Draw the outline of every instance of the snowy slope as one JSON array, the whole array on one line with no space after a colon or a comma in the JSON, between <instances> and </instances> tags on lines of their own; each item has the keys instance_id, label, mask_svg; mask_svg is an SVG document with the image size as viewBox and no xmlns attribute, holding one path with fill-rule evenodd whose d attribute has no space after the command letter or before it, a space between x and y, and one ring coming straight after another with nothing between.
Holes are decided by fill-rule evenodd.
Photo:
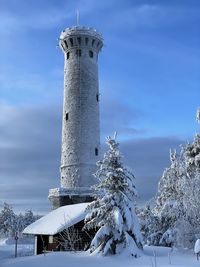
<instances>
[{"instance_id":1,"label":"snowy slope","mask_svg":"<svg viewBox=\"0 0 200 267\"><path fill-rule=\"evenodd\" d=\"M43 255L24 257L13 259L4 260L2 263L0 260L0 266L3 267L73 267L109 267L113 266L118 267L161 267L199 267L200 263L191 251L174 251L171 256L171 263L168 255L171 249L159 247L145 247L143 256L137 259L133 257L125 255L121 255L109 257L102 257L94 255L92 256L84 252L80 253L60 252L56 252ZM156 254L156 257L152 256Z\"/></svg>"}]
</instances>

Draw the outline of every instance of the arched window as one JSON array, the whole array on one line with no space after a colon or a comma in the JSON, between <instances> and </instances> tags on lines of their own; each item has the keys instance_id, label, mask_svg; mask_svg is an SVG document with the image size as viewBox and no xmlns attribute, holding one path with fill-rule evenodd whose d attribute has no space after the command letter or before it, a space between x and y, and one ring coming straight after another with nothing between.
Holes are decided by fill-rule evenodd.
<instances>
[{"instance_id":1,"label":"arched window","mask_svg":"<svg viewBox=\"0 0 200 267\"><path fill-rule=\"evenodd\" d=\"M70 57L70 52L67 52L67 59L71 58Z\"/></svg>"},{"instance_id":2,"label":"arched window","mask_svg":"<svg viewBox=\"0 0 200 267\"><path fill-rule=\"evenodd\" d=\"M93 58L93 51L89 51L89 54L90 58Z\"/></svg>"},{"instance_id":3,"label":"arched window","mask_svg":"<svg viewBox=\"0 0 200 267\"><path fill-rule=\"evenodd\" d=\"M66 122L69 118L69 115L70 114L66 113Z\"/></svg>"},{"instance_id":4,"label":"arched window","mask_svg":"<svg viewBox=\"0 0 200 267\"><path fill-rule=\"evenodd\" d=\"M98 156L98 148L95 148L95 156Z\"/></svg>"}]
</instances>

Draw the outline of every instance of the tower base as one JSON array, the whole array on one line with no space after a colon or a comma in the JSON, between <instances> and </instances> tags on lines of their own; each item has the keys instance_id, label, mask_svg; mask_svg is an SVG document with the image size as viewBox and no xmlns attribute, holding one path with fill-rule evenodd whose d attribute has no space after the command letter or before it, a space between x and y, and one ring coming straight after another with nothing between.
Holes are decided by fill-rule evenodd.
<instances>
[{"instance_id":1,"label":"tower base","mask_svg":"<svg viewBox=\"0 0 200 267\"><path fill-rule=\"evenodd\" d=\"M71 190L63 188L55 188L49 190L49 194L48 199L50 200L53 209L56 209L62 206L80 203L88 202L92 202L94 199L94 197L91 191L87 187L84 191L82 187L80 191L79 188L78 188Z\"/></svg>"}]
</instances>

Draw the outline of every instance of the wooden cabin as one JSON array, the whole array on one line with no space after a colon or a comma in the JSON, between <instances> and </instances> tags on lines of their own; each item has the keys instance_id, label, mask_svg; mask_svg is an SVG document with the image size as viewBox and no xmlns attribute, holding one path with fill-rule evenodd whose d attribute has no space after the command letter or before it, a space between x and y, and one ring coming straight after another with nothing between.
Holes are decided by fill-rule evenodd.
<instances>
[{"instance_id":1,"label":"wooden cabin","mask_svg":"<svg viewBox=\"0 0 200 267\"><path fill-rule=\"evenodd\" d=\"M86 208L89 203L80 203L76 204L64 206L52 211L38 220L33 223L24 229L23 234L34 235L35 237L35 255L50 251L80 250L86 250L89 246L94 235L93 231L88 232L83 230L85 215L86 217Z\"/></svg>"}]
</instances>

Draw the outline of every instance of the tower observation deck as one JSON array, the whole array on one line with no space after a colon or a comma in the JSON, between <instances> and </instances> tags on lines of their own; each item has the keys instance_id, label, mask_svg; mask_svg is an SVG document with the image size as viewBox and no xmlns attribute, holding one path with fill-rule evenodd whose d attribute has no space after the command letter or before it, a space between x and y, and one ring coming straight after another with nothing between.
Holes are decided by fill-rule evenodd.
<instances>
[{"instance_id":1,"label":"tower observation deck","mask_svg":"<svg viewBox=\"0 0 200 267\"><path fill-rule=\"evenodd\" d=\"M61 168L60 166L61 180L59 188L50 189L49 194L49 198L52 203L54 208L69 204L90 201L92 200L90 187L97 182L94 175L96 168L96 163L99 158L100 148L100 134L99 111L99 92L98 69L98 56L99 52L103 46L103 38L96 30L92 28L77 26L65 29L60 36L59 45L64 54L64 89L63 106L62 131Z\"/></svg>"}]
</instances>

